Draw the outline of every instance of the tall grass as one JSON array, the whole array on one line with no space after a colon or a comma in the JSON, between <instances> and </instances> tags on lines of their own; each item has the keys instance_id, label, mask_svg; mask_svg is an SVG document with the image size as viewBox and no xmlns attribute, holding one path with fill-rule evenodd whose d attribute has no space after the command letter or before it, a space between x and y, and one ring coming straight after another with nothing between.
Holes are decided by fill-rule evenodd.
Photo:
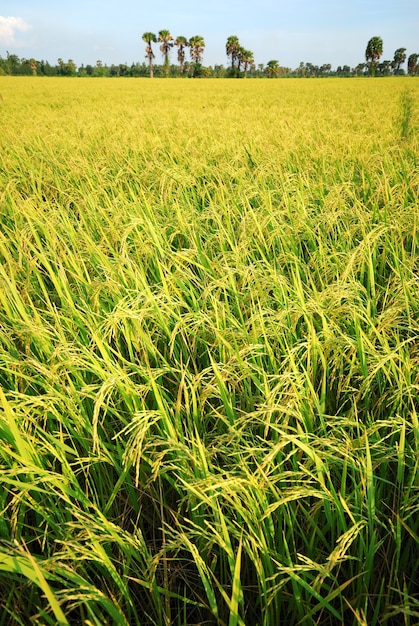
<instances>
[{"instance_id":1,"label":"tall grass","mask_svg":"<svg viewBox=\"0 0 419 626\"><path fill-rule=\"evenodd\" d=\"M419 523L418 460L419 325L418 228L419 180L417 135L394 127L408 79L277 81L45 80L2 77L0 148L0 378L1 490L0 497L0 625L203 624L269 626L276 624L416 624L419 615L418 562ZM409 80L409 128L414 128L418 87Z\"/></svg>"}]
</instances>

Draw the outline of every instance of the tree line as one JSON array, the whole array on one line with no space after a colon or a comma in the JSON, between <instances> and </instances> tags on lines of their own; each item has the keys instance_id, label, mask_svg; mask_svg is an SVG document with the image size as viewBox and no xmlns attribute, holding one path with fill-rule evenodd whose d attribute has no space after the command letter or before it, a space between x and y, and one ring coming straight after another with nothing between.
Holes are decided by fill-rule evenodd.
<instances>
[{"instance_id":1,"label":"tree line","mask_svg":"<svg viewBox=\"0 0 419 626\"><path fill-rule=\"evenodd\" d=\"M123 76L140 77L208 77L221 78L230 77L245 78L249 76L254 78L269 77L375 76L405 75L406 71L401 67L407 61L407 75L419 75L419 53L412 53L407 57L406 48L398 48L395 52L392 60L381 60L383 52L383 39L376 35L369 40L365 52L365 61L352 68L348 65L339 66L334 70L329 62L320 66L307 62L301 62L296 69L281 66L278 60L273 59L256 65L253 53L241 45L238 36L232 35L227 38L225 50L229 65L203 66L203 58L205 47L205 39L199 35L188 38L181 36L173 37L168 29L156 33L146 31L142 36L142 40L145 44L145 62L134 62L130 65L126 64L113 64L109 66L98 60L94 66L89 64L78 66L71 58L66 62L61 58L52 66L48 61L22 58L8 52L5 59L0 54L0 75L84 76L103 77ZM158 43L162 58L162 64L156 63L155 47ZM172 63L170 57L173 47L177 52L177 63ZM189 61L186 57L189 50Z\"/></svg>"}]
</instances>

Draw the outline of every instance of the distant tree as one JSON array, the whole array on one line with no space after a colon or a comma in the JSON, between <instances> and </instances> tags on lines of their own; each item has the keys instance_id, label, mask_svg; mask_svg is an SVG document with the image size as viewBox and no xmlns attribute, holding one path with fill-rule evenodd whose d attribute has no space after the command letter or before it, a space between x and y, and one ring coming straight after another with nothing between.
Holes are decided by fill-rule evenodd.
<instances>
[{"instance_id":1,"label":"distant tree","mask_svg":"<svg viewBox=\"0 0 419 626\"><path fill-rule=\"evenodd\" d=\"M182 36L178 36L175 41L174 44L178 49L177 55L179 66L180 71L180 75L183 76L184 72L185 57L186 49L189 43L186 37Z\"/></svg>"},{"instance_id":2,"label":"distant tree","mask_svg":"<svg viewBox=\"0 0 419 626\"><path fill-rule=\"evenodd\" d=\"M238 76L240 75L242 60L242 56L245 51L245 49L241 46L240 46L237 53L237 70L236 75Z\"/></svg>"},{"instance_id":3,"label":"distant tree","mask_svg":"<svg viewBox=\"0 0 419 626\"><path fill-rule=\"evenodd\" d=\"M419 73L419 64L418 62L419 58L419 54L415 53L414 53L409 56L408 61L408 74L410 75L414 75Z\"/></svg>"},{"instance_id":4,"label":"distant tree","mask_svg":"<svg viewBox=\"0 0 419 626\"><path fill-rule=\"evenodd\" d=\"M96 64L93 69L92 75L95 77L103 77L109 74L108 69L109 68L105 68L103 63L101 59L97 60Z\"/></svg>"},{"instance_id":5,"label":"distant tree","mask_svg":"<svg viewBox=\"0 0 419 626\"><path fill-rule=\"evenodd\" d=\"M213 72L212 67L210 66L208 67L201 67L200 71L200 75L205 78L212 76Z\"/></svg>"},{"instance_id":6,"label":"distant tree","mask_svg":"<svg viewBox=\"0 0 419 626\"><path fill-rule=\"evenodd\" d=\"M39 65L39 70L42 75L47 76L51 76L56 75L56 69L52 66L50 65L48 61L41 60L38 65Z\"/></svg>"},{"instance_id":7,"label":"distant tree","mask_svg":"<svg viewBox=\"0 0 419 626\"><path fill-rule=\"evenodd\" d=\"M20 61L19 57L15 54L10 54L7 50L7 64L9 68L9 72L8 73L13 75L18 73L18 69L20 65Z\"/></svg>"},{"instance_id":8,"label":"distant tree","mask_svg":"<svg viewBox=\"0 0 419 626\"><path fill-rule=\"evenodd\" d=\"M3 76L8 74L9 72L9 67L6 59L4 59L0 54L0 76Z\"/></svg>"},{"instance_id":9,"label":"distant tree","mask_svg":"<svg viewBox=\"0 0 419 626\"><path fill-rule=\"evenodd\" d=\"M136 62L137 63L132 63L129 69L129 72L130 76L137 77L141 76L142 77L146 76L150 73L149 72L147 65L143 62L142 63Z\"/></svg>"},{"instance_id":10,"label":"distant tree","mask_svg":"<svg viewBox=\"0 0 419 626\"><path fill-rule=\"evenodd\" d=\"M59 70L58 68L58 73L63 76L75 76L76 74L76 65L72 59L69 59L67 63L64 62L62 58L59 58L57 62L58 62Z\"/></svg>"},{"instance_id":11,"label":"distant tree","mask_svg":"<svg viewBox=\"0 0 419 626\"><path fill-rule=\"evenodd\" d=\"M36 76L37 74L37 63L35 59L31 58L29 61L29 64L33 75Z\"/></svg>"},{"instance_id":12,"label":"distant tree","mask_svg":"<svg viewBox=\"0 0 419 626\"><path fill-rule=\"evenodd\" d=\"M228 37L226 44L226 55L231 58L231 68L234 69L236 61L238 61L239 57L240 45L238 37L233 35Z\"/></svg>"},{"instance_id":13,"label":"distant tree","mask_svg":"<svg viewBox=\"0 0 419 626\"><path fill-rule=\"evenodd\" d=\"M265 71L266 75L270 77L278 76L280 72L280 69L278 60L271 60L266 64Z\"/></svg>"},{"instance_id":14,"label":"distant tree","mask_svg":"<svg viewBox=\"0 0 419 626\"><path fill-rule=\"evenodd\" d=\"M305 76L306 70L305 62L301 61L298 68L296 70L296 74L299 76Z\"/></svg>"},{"instance_id":15,"label":"distant tree","mask_svg":"<svg viewBox=\"0 0 419 626\"><path fill-rule=\"evenodd\" d=\"M186 75L191 76L193 71L193 65L190 61L186 60L185 60L183 68L184 75Z\"/></svg>"},{"instance_id":16,"label":"distant tree","mask_svg":"<svg viewBox=\"0 0 419 626\"><path fill-rule=\"evenodd\" d=\"M319 72L319 68L317 65L313 65L311 62L307 62L305 66L305 75L310 76L317 76Z\"/></svg>"},{"instance_id":17,"label":"distant tree","mask_svg":"<svg viewBox=\"0 0 419 626\"><path fill-rule=\"evenodd\" d=\"M252 52L241 47L240 46L239 55L239 63L243 65L244 78L248 77L247 76L248 67L254 63L254 57Z\"/></svg>"},{"instance_id":18,"label":"distant tree","mask_svg":"<svg viewBox=\"0 0 419 626\"><path fill-rule=\"evenodd\" d=\"M399 74L401 65L405 62L406 58L406 48L400 48L395 51L392 65L393 65L395 74Z\"/></svg>"},{"instance_id":19,"label":"distant tree","mask_svg":"<svg viewBox=\"0 0 419 626\"><path fill-rule=\"evenodd\" d=\"M226 69L222 63L221 65L215 64L213 70L213 75L218 78L222 78L226 77L227 72Z\"/></svg>"},{"instance_id":20,"label":"distant tree","mask_svg":"<svg viewBox=\"0 0 419 626\"><path fill-rule=\"evenodd\" d=\"M366 61L369 68L370 75L374 77L378 63L378 62L383 52L383 42L382 38L378 36L374 36L369 40L366 48L365 55Z\"/></svg>"},{"instance_id":21,"label":"distant tree","mask_svg":"<svg viewBox=\"0 0 419 626\"><path fill-rule=\"evenodd\" d=\"M28 76L33 74L30 64L30 60L23 58L21 58L19 66L16 69L16 74L19 75L24 75Z\"/></svg>"},{"instance_id":22,"label":"distant tree","mask_svg":"<svg viewBox=\"0 0 419 626\"><path fill-rule=\"evenodd\" d=\"M359 63L353 70L355 75L358 76L364 75L365 71L367 68L368 67L366 63Z\"/></svg>"},{"instance_id":23,"label":"distant tree","mask_svg":"<svg viewBox=\"0 0 419 626\"><path fill-rule=\"evenodd\" d=\"M158 42L155 34L151 32L145 32L142 36L142 40L147 44L145 49L146 53L145 58L147 58L149 63L149 73L151 79L154 75L153 66L153 60L155 57L151 44Z\"/></svg>"},{"instance_id":24,"label":"distant tree","mask_svg":"<svg viewBox=\"0 0 419 626\"><path fill-rule=\"evenodd\" d=\"M340 76L344 76L347 77L351 75L351 67L346 64L342 66L338 66L336 70L336 75ZM352 72L357 75L356 68L352 71Z\"/></svg>"},{"instance_id":25,"label":"distant tree","mask_svg":"<svg viewBox=\"0 0 419 626\"><path fill-rule=\"evenodd\" d=\"M392 62L389 60L385 60L378 64L377 69L378 73L383 76L388 76L391 74Z\"/></svg>"},{"instance_id":26,"label":"distant tree","mask_svg":"<svg viewBox=\"0 0 419 626\"><path fill-rule=\"evenodd\" d=\"M77 67L75 62L71 59L69 59L67 63L68 73L68 75L75 76Z\"/></svg>"},{"instance_id":27,"label":"distant tree","mask_svg":"<svg viewBox=\"0 0 419 626\"><path fill-rule=\"evenodd\" d=\"M205 48L205 42L202 36L196 35L191 37L189 41L190 50L190 54L192 61L196 64L201 64L202 60L203 53Z\"/></svg>"},{"instance_id":28,"label":"distant tree","mask_svg":"<svg viewBox=\"0 0 419 626\"><path fill-rule=\"evenodd\" d=\"M192 66L192 76L195 78L199 78L204 76L204 69L201 63L193 63Z\"/></svg>"},{"instance_id":29,"label":"distant tree","mask_svg":"<svg viewBox=\"0 0 419 626\"><path fill-rule=\"evenodd\" d=\"M160 46L160 50L164 57L164 64L165 76L168 77L169 73L169 55L171 47L173 47L173 38L171 35L169 30L161 30L158 34L158 42L162 44Z\"/></svg>"},{"instance_id":30,"label":"distant tree","mask_svg":"<svg viewBox=\"0 0 419 626\"><path fill-rule=\"evenodd\" d=\"M331 71L332 67L330 63L328 64L323 64L319 69L319 73L322 75L329 74Z\"/></svg>"}]
</instances>

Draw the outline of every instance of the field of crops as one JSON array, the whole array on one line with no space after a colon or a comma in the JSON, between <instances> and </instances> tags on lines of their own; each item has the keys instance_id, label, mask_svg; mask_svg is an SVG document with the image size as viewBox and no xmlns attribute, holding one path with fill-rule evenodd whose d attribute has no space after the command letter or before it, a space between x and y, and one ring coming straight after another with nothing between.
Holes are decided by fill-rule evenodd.
<instances>
[{"instance_id":1,"label":"field of crops","mask_svg":"<svg viewBox=\"0 0 419 626\"><path fill-rule=\"evenodd\" d=\"M144 626L415 625L419 623L419 83L415 78L270 80L54 79L0 77L0 626Z\"/></svg>"}]
</instances>

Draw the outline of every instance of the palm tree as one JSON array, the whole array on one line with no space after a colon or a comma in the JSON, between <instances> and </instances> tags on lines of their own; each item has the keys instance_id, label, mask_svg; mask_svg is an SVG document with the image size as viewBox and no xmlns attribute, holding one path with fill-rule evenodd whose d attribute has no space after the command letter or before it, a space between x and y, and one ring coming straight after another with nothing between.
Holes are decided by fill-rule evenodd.
<instances>
[{"instance_id":1,"label":"palm tree","mask_svg":"<svg viewBox=\"0 0 419 626\"><path fill-rule=\"evenodd\" d=\"M205 42L202 36L197 35L190 38L189 42L190 50L190 54L191 58L195 64L199 64L202 62L202 58L205 46Z\"/></svg>"},{"instance_id":2,"label":"palm tree","mask_svg":"<svg viewBox=\"0 0 419 626\"><path fill-rule=\"evenodd\" d=\"M322 75L327 74L331 71L332 67L331 64L327 63L328 64L323 64L319 69L320 74Z\"/></svg>"},{"instance_id":3,"label":"palm tree","mask_svg":"<svg viewBox=\"0 0 419 626\"><path fill-rule=\"evenodd\" d=\"M367 66L365 63L359 63L353 70L355 75L358 76L363 75L365 70Z\"/></svg>"},{"instance_id":4,"label":"palm tree","mask_svg":"<svg viewBox=\"0 0 419 626\"><path fill-rule=\"evenodd\" d=\"M241 47L240 46L239 54L238 59L239 57L239 65L238 69L240 70L240 66L242 63L244 67L243 72L244 70L244 79L245 77L246 79L247 75L248 66L253 64L254 62L254 57L252 52Z\"/></svg>"},{"instance_id":5,"label":"palm tree","mask_svg":"<svg viewBox=\"0 0 419 626\"><path fill-rule=\"evenodd\" d=\"M280 72L280 68L278 60L269 60L267 64L265 69L265 73L270 77L277 76Z\"/></svg>"},{"instance_id":6,"label":"palm tree","mask_svg":"<svg viewBox=\"0 0 419 626\"><path fill-rule=\"evenodd\" d=\"M414 53L409 56L408 61L408 74L410 75L414 75L418 73L419 66L418 62L419 56L419 54L415 53Z\"/></svg>"},{"instance_id":7,"label":"palm tree","mask_svg":"<svg viewBox=\"0 0 419 626\"><path fill-rule=\"evenodd\" d=\"M189 44L188 40L184 37L182 36L178 36L175 41L174 44L178 49L177 57L178 59L180 70L180 74L182 77L184 72L185 54L185 50L186 48Z\"/></svg>"},{"instance_id":8,"label":"palm tree","mask_svg":"<svg viewBox=\"0 0 419 626\"><path fill-rule=\"evenodd\" d=\"M151 32L145 32L142 36L142 40L147 44L145 49L146 53L145 57L149 60L149 66L150 78L153 78L154 73L153 70L153 60L155 57L151 44L157 42L156 35Z\"/></svg>"},{"instance_id":9,"label":"palm tree","mask_svg":"<svg viewBox=\"0 0 419 626\"><path fill-rule=\"evenodd\" d=\"M235 62L238 58L240 46L239 40L237 36L229 36L226 43L226 53L227 57L231 57L231 65L232 71L235 66Z\"/></svg>"},{"instance_id":10,"label":"palm tree","mask_svg":"<svg viewBox=\"0 0 419 626\"><path fill-rule=\"evenodd\" d=\"M240 74L242 60L242 56L245 51L245 50L241 45L238 49L237 54L237 76L241 75Z\"/></svg>"},{"instance_id":11,"label":"palm tree","mask_svg":"<svg viewBox=\"0 0 419 626\"><path fill-rule=\"evenodd\" d=\"M394 56L393 65L395 69L395 74L398 74L400 70L400 66L405 62L406 58L406 48L400 48L395 51Z\"/></svg>"},{"instance_id":12,"label":"palm tree","mask_svg":"<svg viewBox=\"0 0 419 626\"><path fill-rule=\"evenodd\" d=\"M369 66L370 70L370 75L374 76L380 58L383 52L383 42L382 38L378 36L374 36L368 42L365 54L366 61Z\"/></svg>"},{"instance_id":13,"label":"palm tree","mask_svg":"<svg viewBox=\"0 0 419 626\"><path fill-rule=\"evenodd\" d=\"M158 42L162 44L160 46L160 50L165 58L164 63L166 78L169 74L169 55L170 49L173 45L173 38L168 30L161 30L158 34Z\"/></svg>"}]
</instances>

